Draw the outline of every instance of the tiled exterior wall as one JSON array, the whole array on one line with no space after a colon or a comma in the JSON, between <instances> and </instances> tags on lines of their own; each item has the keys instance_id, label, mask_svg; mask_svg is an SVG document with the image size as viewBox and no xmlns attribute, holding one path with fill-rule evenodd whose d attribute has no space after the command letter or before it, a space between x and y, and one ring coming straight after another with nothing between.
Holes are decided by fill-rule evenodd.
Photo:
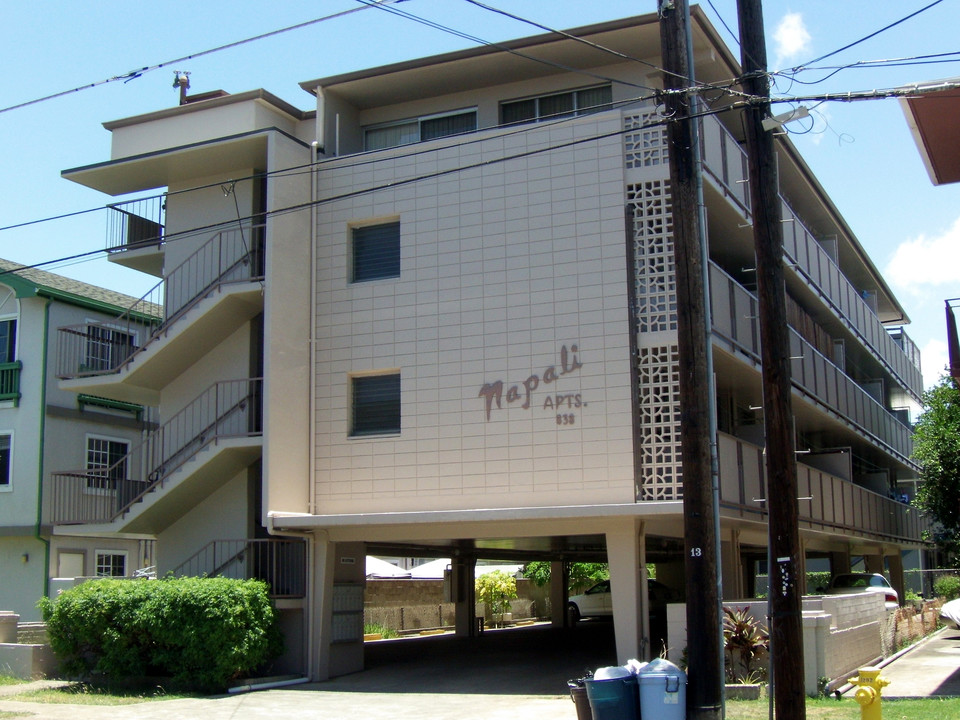
<instances>
[{"instance_id":1,"label":"tiled exterior wall","mask_svg":"<svg viewBox=\"0 0 960 720\"><path fill-rule=\"evenodd\" d=\"M316 365L316 513L335 513L634 502L625 264L624 175L620 112L610 112L556 125L543 125L471 138L461 143L442 141L324 162L317 175L320 198L340 198L318 205ZM402 432L397 436L348 438L350 374L395 369L401 373ZM401 278L348 284L349 226L379 218L401 220ZM502 402L480 396L483 386L503 381ZM574 140L609 134L606 138L576 144Z\"/></svg>"}]
</instances>

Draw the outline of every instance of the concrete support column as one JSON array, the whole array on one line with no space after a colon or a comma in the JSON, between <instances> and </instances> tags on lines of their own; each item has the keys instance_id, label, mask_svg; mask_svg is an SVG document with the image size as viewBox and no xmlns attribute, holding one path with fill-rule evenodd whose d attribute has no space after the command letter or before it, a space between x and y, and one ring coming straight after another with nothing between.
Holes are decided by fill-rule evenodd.
<instances>
[{"instance_id":1,"label":"concrete support column","mask_svg":"<svg viewBox=\"0 0 960 720\"><path fill-rule=\"evenodd\" d=\"M740 531L736 528L729 528L728 539L721 541L722 600L740 599L746 596L743 585L743 568L740 545Z\"/></svg>"},{"instance_id":2,"label":"concrete support column","mask_svg":"<svg viewBox=\"0 0 960 720\"><path fill-rule=\"evenodd\" d=\"M567 613L569 574L566 562L550 562L550 581L549 596L551 608L551 626L556 627L570 627L569 617Z\"/></svg>"},{"instance_id":3,"label":"concrete support column","mask_svg":"<svg viewBox=\"0 0 960 720\"><path fill-rule=\"evenodd\" d=\"M882 550L877 552L876 554L864 555L864 562L867 573L878 573L882 574L884 571L884 560Z\"/></svg>"},{"instance_id":4,"label":"concrete support column","mask_svg":"<svg viewBox=\"0 0 960 720\"><path fill-rule=\"evenodd\" d=\"M322 681L330 678L330 657L332 614L332 600L334 580L334 544L329 541L325 532L320 531L312 536L312 562L310 602L308 611L309 653L309 675L312 681Z\"/></svg>"},{"instance_id":5,"label":"concrete support column","mask_svg":"<svg viewBox=\"0 0 960 720\"><path fill-rule=\"evenodd\" d=\"M620 518L610 521L610 528L606 532L606 542L611 581L611 596L618 662L622 664L632 658L643 658L649 650L648 607L646 573L641 571L642 546L645 541L641 522L633 518ZM648 626L645 635L643 626Z\"/></svg>"},{"instance_id":6,"label":"concrete support column","mask_svg":"<svg viewBox=\"0 0 960 720\"><path fill-rule=\"evenodd\" d=\"M830 557L830 563L831 573L834 575L847 573L851 572L850 553L847 551L841 551L837 552L831 552Z\"/></svg>"},{"instance_id":7,"label":"concrete support column","mask_svg":"<svg viewBox=\"0 0 960 720\"><path fill-rule=\"evenodd\" d=\"M472 637L478 634L478 626L476 612L476 596L475 579L476 557L457 557L452 559L451 568L451 599L455 605L455 636L460 637Z\"/></svg>"}]
</instances>

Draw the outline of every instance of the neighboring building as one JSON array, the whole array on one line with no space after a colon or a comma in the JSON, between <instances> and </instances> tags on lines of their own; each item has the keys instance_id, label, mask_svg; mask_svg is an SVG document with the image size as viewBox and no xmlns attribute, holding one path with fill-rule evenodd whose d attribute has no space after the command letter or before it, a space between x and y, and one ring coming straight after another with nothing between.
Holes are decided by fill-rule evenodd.
<instances>
[{"instance_id":1,"label":"neighboring building","mask_svg":"<svg viewBox=\"0 0 960 720\"><path fill-rule=\"evenodd\" d=\"M622 660L651 652L643 568L654 563L660 583L683 589L682 466L679 445L676 309L666 135L649 88L660 87L659 30L655 14L572 30L621 55L550 35L367 70L302 84L318 99L316 112L304 113L263 91L208 96L172 109L109 123L114 146L110 161L65 171L65 177L116 196L159 187L166 196L118 206L126 219L111 238L112 260L164 278L165 321L141 334L109 368L88 367L66 330L59 341L61 388L158 407L162 437L136 498L89 516L74 508L50 521L157 538L158 570L266 575L283 602L291 661L319 679L361 668L364 555L452 557L450 588L461 636L475 632L472 578L476 559L567 561L609 559L618 653ZM778 139L783 206L800 494L802 547L806 560L886 571L902 589L902 551L922 547L920 522L896 496L899 482L914 479L908 414L921 393L919 354L900 326L908 320L880 274L786 136ZM702 118L717 400L724 598L750 597L766 558L760 375L749 204L738 113L720 112ZM721 83L738 75L736 62L698 8L692 10L698 81ZM565 592L558 582L552 591L554 622L564 623ZM630 289L636 290L635 335L631 338ZM709 100L718 111L727 101L720 89ZM274 553L254 563L253 546Z\"/></svg>"},{"instance_id":2,"label":"neighboring building","mask_svg":"<svg viewBox=\"0 0 960 720\"><path fill-rule=\"evenodd\" d=\"M153 541L147 539L61 534L53 536L39 508L46 507L43 491L56 470L84 468L84 482L77 490L82 499L97 499L120 488L129 476L123 458L138 445L149 418L143 406L59 390L54 372L58 327L95 321L109 324L134 298L47 272L0 259L0 565L3 569L3 581L0 585L0 608L17 612L23 620L38 620L37 600L50 591L50 578L72 578L82 576L128 576L152 563ZM87 362L102 362L108 350L99 337L86 337Z\"/></svg>"}]
</instances>

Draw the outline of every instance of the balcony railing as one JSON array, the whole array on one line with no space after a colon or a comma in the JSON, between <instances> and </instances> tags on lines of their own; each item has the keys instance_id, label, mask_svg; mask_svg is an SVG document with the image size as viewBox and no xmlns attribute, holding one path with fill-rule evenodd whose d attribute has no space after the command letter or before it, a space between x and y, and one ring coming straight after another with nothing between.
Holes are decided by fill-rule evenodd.
<instances>
[{"instance_id":1,"label":"balcony railing","mask_svg":"<svg viewBox=\"0 0 960 720\"><path fill-rule=\"evenodd\" d=\"M297 598L306 596L306 545L304 541L295 539L261 539L257 540L218 540L210 543L171 572L176 576L218 576L239 579L257 579L265 581L270 587L270 595L275 598Z\"/></svg>"},{"instance_id":2,"label":"balcony railing","mask_svg":"<svg viewBox=\"0 0 960 720\"><path fill-rule=\"evenodd\" d=\"M146 435L144 441L125 456L107 468L52 473L46 495L49 500L48 523L55 524L110 523L120 517L148 493L163 486L166 479L205 448L223 439L258 436L262 434L262 378L217 382L158 429Z\"/></svg>"},{"instance_id":3,"label":"balcony railing","mask_svg":"<svg viewBox=\"0 0 960 720\"><path fill-rule=\"evenodd\" d=\"M20 377L22 366L20 360L6 363L0 363L0 401L18 401L20 397Z\"/></svg>"},{"instance_id":4,"label":"balcony railing","mask_svg":"<svg viewBox=\"0 0 960 720\"><path fill-rule=\"evenodd\" d=\"M60 328L57 363L57 378L64 379L116 373L128 364L182 316L199 302L226 285L263 280L262 225L246 225L217 233L118 318L106 323L91 323Z\"/></svg>"},{"instance_id":5,"label":"balcony railing","mask_svg":"<svg viewBox=\"0 0 960 720\"><path fill-rule=\"evenodd\" d=\"M791 376L794 386L859 427L863 434L873 439L878 445L896 453L905 461L909 458L912 448L911 432L892 412L888 410L795 331L791 328ZM736 347L759 363L760 347L756 297L716 265L710 263L710 290L714 331Z\"/></svg>"},{"instance_id":6,"label":"balcony railing","mask_svg":"<svg viewBox=\"0 0 960 720\"><path fill-rule=\"evenodd\" d=\"M111 205L107 221L107 250L113 252L121 252L161 244L163 240L165 203L165 196L156 196Z\"/></svg>"},{"instance_id":7,"label":"balcony railing","mask_svg":"<svg viewBox=\"0 0 960 720\"><path fill-rule=\"evenodd\" d=\"M922 377L920 372L919 353L912 352L892 338L862 295L849 281L836 263L789 205L781 197L785 256L812 287L818 291L827 303L847 324L850 329L907 388L915 392L922 388ZM722 191L738 205L745 217L750 216L749 195L747 188L746 154L740 145L715 117L705 117L702 121L702 140L705 169L715 180Z\"/></svg>"},{"instance_id":8,"label":"balcony railing","mask_svg":"<svg viewBox=\"0 0 960 720\"><path fill-rule=\"evenodd\" d=\"M917 509L812 467L798 463L798 496L805 499L799 503L799 519L801 524L841 531L848 535L919 543L933 526ZM761 519L766 511L766 500L772 490L766 487L763 448L726 434L719 433L720 506L747 519Z\"/></svg>"},{"instance_id":9,"label":"balcony railing","mask_svg":"<svg viewBox=\"0 0 960 720\"><path fill-rule=\"evenodd\" d=\"M781 199L784 234L784 252L786 257L807 280L810 285L819 291L826 301L846 323L851 331L873 352L887 368L907 389L916 392L923 388L918 353L910 353L891 336L864 298L843 274L839 267L787 203Z\"/></svg>"}]
</instances>

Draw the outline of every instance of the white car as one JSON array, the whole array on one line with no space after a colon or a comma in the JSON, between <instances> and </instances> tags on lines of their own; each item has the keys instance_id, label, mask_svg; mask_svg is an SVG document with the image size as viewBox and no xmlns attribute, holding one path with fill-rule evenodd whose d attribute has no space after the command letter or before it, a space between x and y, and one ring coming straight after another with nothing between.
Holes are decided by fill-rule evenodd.
<instances>
[{"instance_id":1,"label":"white car","mask_svg":"<svg viewBox=\"0 0 960 720\"><path fill-rule=\"evenodd\" d=\"M883 594L886 610L896 610L899 606L899 595L883 575L875 573L846 573L833 576L828 586L824 591L825 594L852 594L865 592Z\"/></svg>"},{"instance_id":2,"label":"white car","mask_svg":"<svg viewBox=\"0 0 960 720\"><path fill-rule=\"evenodd\" d=\"M584 617L607 617L612 616L612 607L610 585L610 580L606 579L597 583L581 594L571 596L568 601L568 615L571 623L575 623ZM676 602L679 598L679 594L660 582L650 579L648 583L648 594L650 605L651 618L664 613L667 602Z\"/></svg>"},{"instance_id":3,"label":"white car","mask_svg":"<svg viewBox=\"0 0 960 720\"><path fill-rule=\"evenodd\" d=\"M954 629L960 629L960 598L946 602L941 608L940 613L940 619L943 624L949 628Z\"/></svg>"}]
</instances>

